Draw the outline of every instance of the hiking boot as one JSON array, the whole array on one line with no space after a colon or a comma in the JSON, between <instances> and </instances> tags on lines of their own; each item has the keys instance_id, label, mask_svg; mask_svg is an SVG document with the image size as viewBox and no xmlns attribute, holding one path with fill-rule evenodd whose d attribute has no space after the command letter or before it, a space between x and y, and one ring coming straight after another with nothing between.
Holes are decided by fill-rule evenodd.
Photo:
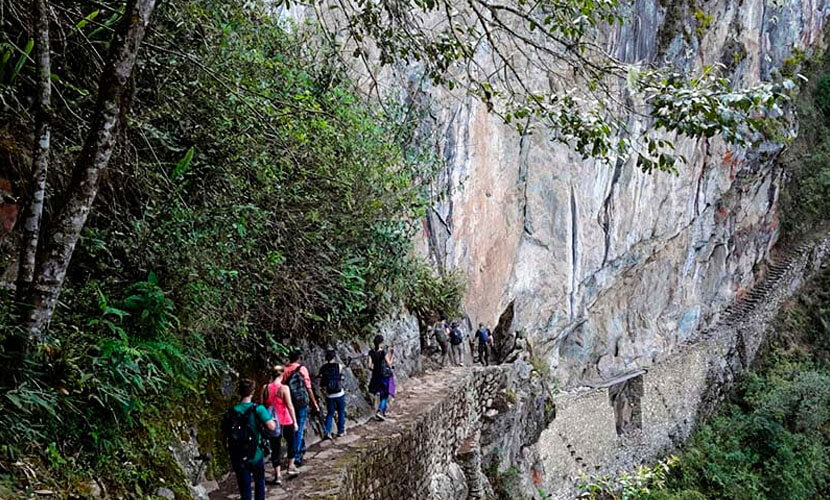
<instances>
[{"instance_id":1,"label":"hiking boot","mask_svg":"<svg viewBox=\"0 0 830 500\"><path fill-rule=\"evenodd\" d=\"M379 413L377 413L375 417L376 420L379 421L385 421L386 419L386 418L383 414Z\"/></svg>"},{"instance_id":2,"label":"hiking boot","mask_svg":"<svg viewBox=\"0 0 830 500\"><path fill-rule=\"evenodd\" d=\"M290 477L295 477L299 475L299 470L296 469L298 468L289 468L288 472L287 470L287 475Z\"/></svg>"},{"instance_id":3,"label":"hiking boot","mask_svg":"<svg viewBox=\"0 0 830 500\"><path fill-rule=\"evenodd\" d=\"M282 480L281 477L276 477L273 482L273 484L277 485L281 485L282 484Z\"/></svg>"},{"instance_id":4,"label":"hiking boot","mask_svg":"<svg viewBox=\"0 0 830 500\"><path fill-rule=\"evenodd\" d=\"M346 436L346 431L345 431L341 433L337 433L335 437L338 438L340 438Z\"/></svg>"}]
</instances>

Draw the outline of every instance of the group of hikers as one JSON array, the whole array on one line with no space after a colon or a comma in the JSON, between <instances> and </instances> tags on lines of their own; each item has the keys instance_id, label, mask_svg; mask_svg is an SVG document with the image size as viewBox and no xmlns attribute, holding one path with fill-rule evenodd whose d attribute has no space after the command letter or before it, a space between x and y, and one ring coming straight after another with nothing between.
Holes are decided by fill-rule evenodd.
<instances>
[{"instance_id":1,"label":"group of hikers","mask_svg":"<svg viewBox=\"0 0 830 500\"><path fill-rule=\"evenodd\" d=\"M436 341L441 353L441 366L446 366L448 357L453 365L463 366L463 348L465 336L457 321L448 322L445 316L441 316L431 329L432 333L431 337ZM471 352L476 343L478 347L478 361L485 366L489 366L489 354L494 340L490 330L481 322L478 329L470 340Z\"/></svg>"},{"instance_id":2,"label":"group of hikers","mask_svg":"<svg viewBox=\"0 0 830 500\"><path fill-rule=\"evenodd\" d=\"M289 352L288 364L272 366L269 371L269 380L258 395L259 404L255 403L256 381L242 377L238 385L238 396L242 399L228 411L222 422L222 429L242 500L265 500L265 461L269 455L274 474L273 484L282 485L283 469L288 477L298 476L305 452L305 429L311 415L320 416L320 410L308 368L303 363L300 349ZM344 386L344 365L340 363L334 350L326 350L324 363L319 370L318 379L326 400L326 414L322 439L335 439L346 435L346 396ZM372 347L366 356L372 364L368 390L375 396L376 407L375 420L386 420L390 399L395 396L394 346L385 346L383 335L375 335ZM462 345L465 337L457 322L449 323L442 317L431 329L441 351L441 364L446 367L448 353L454 365L463 366ZM489 349L493 337L483 323L470 343L478 342L479 361L485 365L489 364ZM335 416L337 420L336 434L332 434Z\"/></svg>"}]
</instances>

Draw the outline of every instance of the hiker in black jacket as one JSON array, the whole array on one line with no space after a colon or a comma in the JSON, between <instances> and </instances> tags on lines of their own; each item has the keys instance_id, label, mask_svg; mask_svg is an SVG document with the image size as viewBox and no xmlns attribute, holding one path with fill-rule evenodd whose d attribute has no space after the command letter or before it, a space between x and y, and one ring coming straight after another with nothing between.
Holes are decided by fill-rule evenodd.
<instances>
[{"instance_id":1,"label":"hiker in black jacket","mask_svg":"<svg viewBox=\"0 0 830 500\"><path fill-rule=\"evenodd\" d=\"M343 386L343 365L335 361L336 355L335 350L328 350L325 355L326 362L321 368L319 374L319 378L323 391L326 395L327 405L327 412L323 439L332 438L331 433L335 411L337 414L337 437L341 437L345 435L346 404L345 399L345 392Z\"/></svg>"}]
</instances>

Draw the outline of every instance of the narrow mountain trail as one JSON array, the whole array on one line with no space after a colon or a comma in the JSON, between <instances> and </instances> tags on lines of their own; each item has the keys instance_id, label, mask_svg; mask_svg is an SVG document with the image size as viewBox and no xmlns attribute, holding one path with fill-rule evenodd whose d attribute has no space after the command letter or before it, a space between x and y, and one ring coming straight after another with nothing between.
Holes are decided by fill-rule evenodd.
<instances>
[{"instance_id":1,"label":"narrow mountain trail","mask_svg":"<svg viewBox=\"0 0 830 500\"><path fill-rule=\"evenodd\" d=\"M397 482L390 474L417 475L403 455L402 442L422 436L432 447L456 433L470 432L461 428L444 429L454 425L451 416L438 406L447 401L467 397L480 398L462 410L486 413L490 406L492 395L473 392L474 396L464 395L457 387L471 384L470 379L482 379L484 386L496 386L501 374L499 367L454 367L429 370L402 383L391 407L390 417L384 423L370 420L348 428L346 437L314 443L309 447L299 476L291 479L284 475L282 486L267 485L266 500L298 499L334 499L342 497L346 483L368 484L367 489L375 492L365 498L396 498L401 496L385 489L384 484ZM717 342L729 338L751 339L744 331L764 331L781 306L804 282L810 269L816 269L830 251L830 232L825 228L821 228L812 235L787 248L780 248L771 256L766 274L722 312L719 319L711 326L679 345L673 353L643 372L678 361L686 349L692 349L699 342ZM239 498L235 478L231 473L221 484L220 488L210 494L210 500L229 500ZM607 403L605 390L612 380L593 385L588 385L557 395L560 399L570 393L602 392L603 409ZM438 424L430 432L442 431L438 441L431 441L435 436L423 435L429 428L418 424L431 419ZM741 351L754 351L759 347L742 341L739 345ZM267 481L274 478L268 464L266 475ZM753 357L741 352L741 361ZM368 463L381 468L369 470ZM410 498L417 498L417 492L412 490Z\"/></svg>"},{"instance_id":2,"label":"narrow mountain trail","mask_svg":"<svg viewBox=\"0 0 830 500\"><path fill-rule=\"evenodd\" d=\"M386 421L380 422L371 419L361 424L348 427L344 437L318 442L308 447L299 476L290 479L283 472L283 484L279 486L268 484L266 488L266 500L337 498L343 472L358 464L363 449L380 441L397 438L403 430L414 425L421 415L443 399L453 382L463 377L471 368L453 367L439 370L433 370L409 379L400 387L393 401ZM231 473L210 496L210 500L231 500L239 498L235 477ZM273 471L269 462L266 466L266 481L273 480Z\"/></svg>"}]
</instances>

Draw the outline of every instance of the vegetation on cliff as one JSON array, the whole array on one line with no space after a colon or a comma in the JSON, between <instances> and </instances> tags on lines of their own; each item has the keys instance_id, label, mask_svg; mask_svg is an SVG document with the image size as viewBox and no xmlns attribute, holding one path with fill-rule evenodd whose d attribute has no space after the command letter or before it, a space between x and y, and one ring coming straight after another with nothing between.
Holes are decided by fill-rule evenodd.
<instances>
[{"instance_id":1,"label":"vegetation on cliff","mask_svg":"<svg viewBox=\"0 0 830 500\"><path fill-rule=\"evenodd\" d=\"M783 153L779 161L788 179L788 184L781 196L782 229L786 237L791 238L813 231L817 224L826 223L830 212L830 55L826 52L808 57L802 52L798 52L788 61L792 71L799 70L810 77L794 101L798 117L798 136L794 143Z\"/></svg>"},{"instance_id":2,"label":"vegetation on cliff","mask_svg":"<svg viewBox=\"0 0 830 500\"><path fill-rule=\"evenodd\" d=\"M449 285L413 256L411 238L427 205L425 187L439 167L430 155L411 147L418 108L390 103L382 111L369 106L344 72L335 53L276 23L266 11L238 2L191 0L158 8L123 105L125 126L118 130L110 169L102 174L98 198L78 242L48 333L21 359L18 347L27 338L10 290L1 291L0 333L3 374L0 381L0 483L26 492L48 487L88 494L86 478L99 477L111 493L142 495L163 482L184 495L182 478L167 446L184 431L169 427L170 420L202 424L202 448L210 450L216 414L207 402L221 398L216 385L230 366L255 370L291 339L360 337L380 315L397 311L404 302L425 314L457 307L462 289L451 275ZM95 119L95 90L122 6L117 2L49 3L53 28L51 81L56 98L50 120L52 130L46 223L62 200L88 124ZM3 74L0 92L4 102L0 146L10 168L0 176L14 180L29 180L30 99L37 81L34 65L15 51L26 46L29 17L18 2L5 3L4 47L16 71ZM4 252L3 270L13 272L15 252ZM14 247L16 234L8 233L3 244ZM30 187L15 185L18 195Z\"/></svg>"},{"instance_id":3,"label":"vegetation on cliff","mask_svg":"<svg viewBox=\"0 0 830 500\"><path fill-rule=\"evenodd\" d=\"M17 230L2 226L0 259L5 285L0 306L0 497L51 487L66 494L90 494L89 477L97 477L110 494L144 496L162 483L185 497L187 487L168 447L184 433L169 422L200 422L202 450L212 448L217 414L210 402L222 401L221 375L240 367L253 372L293 339L343 339L361 336L380 317L405 305L422 316L457 309L463 285L456 275L439 276L413 256L411 237L430 203L425 190L438 169L428 137L418 137L419 105L411 96L383 96L369 103L343 63L341 43L312 30L296 30L270 2L199 0L158 3L152 0L32 1L0 0L0 152L3 156L4 217L7 205L22 206ZM628 66L603 54L591 54L590 35L605 22L618 23L617 1L570 0L553 14L528 5L509 15L528 22L519 29L503 24L499 16L465 17L470 29L459 31L450 13L442 30L412 34L400 26L422 27L419 14L434 15L448 3L424 2L363 2L344 28L354 42L375 41L385 64L420 61L428 78L451 87L460 83L462 66L474 67L478 41L490 37L525 44L525 29L544 35L546 54L582 73L578 85L609 100L540 94L518 85L508 57L482 79L469 72L468 90L511 123L526 123L532 115L558 132L557 139L601 160L634 157L645 170L675 168L671 143L651 136L636 144L627 133L628 109L614 115L616 82L625 81L647 101L638 111L653 115L657 128L693 137L723 134L732 143L747 144L758 138L762 114L775 107L787 83L766 83L745 92L734 91L711 67L700 78ZM498 9L497 5L473 1L468 8ZM357 60L367 58L358 42Z\"/></svg>"},{"instance_id":4,"label":"vegetation on cliff","mask_svg":"<svg viewBox=\"0 0 830 500\"><path fill-rule=\"evenodd\" d=\"M679 455L653 467L647 467L613 480L589 481L585 486L586 496L593 499L688 500L805 500L830 496L830 270L826 270L797 297L779 316L774 326L775 336L769 344L761 365L744 380L734 397L724 404L716 416L701 426Z\"/></svg>"},{"instance_id":5,"label":"vegetation on cliff","mask_svg":"<svg viewBox=\"0 0 830 500\"><path fill-rule=\"evenodd\" d=\"M742 381L736 394L721 407L717 415L702 424L679 454L662 463L614 478L587 480L584 485L585 497L599 500L635 499L648 500L804 500L830 497L830 269L826 269L781 312L772 328L773 334L757 367ZM783 156L781 162L791 180L782 193L782 219L785 238L797 238L828 222L830 211L830 101L830 57L822 55L807 60L805 69L812 77L796 101L799 120L799 137Z\"/></svg>"}]
</instances>

